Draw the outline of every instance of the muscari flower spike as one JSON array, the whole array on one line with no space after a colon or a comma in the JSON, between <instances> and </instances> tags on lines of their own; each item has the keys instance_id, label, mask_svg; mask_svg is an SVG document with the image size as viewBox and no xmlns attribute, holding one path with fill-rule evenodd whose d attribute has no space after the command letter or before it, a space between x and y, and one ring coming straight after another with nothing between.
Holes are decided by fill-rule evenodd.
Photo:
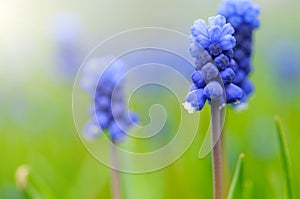
<instances>
[{"instance_id":1,"label":"muscari flower spike","mask_svg":"<svg viewBox=\"0 0 300 199\"><path fill-rule=\"evenodd\" d=\"M227 23L225 17L219 15L214 17L210 17L208 20L209 24L207 25L204 20L200 19L196 20L191 28L191 33L190 40L191 44L190 53L196 59L195 62L196 69L193 73L191 78L193 83L184 103L183 104L184 108L188 110L189 114L195 111L200 111L203 107L206 101L210 102L215 99L220 100L220 107L223 107L225 103L232 104L237 104L244 96L244 91L239 86L234 83L234 80L236 75L235 70L238 66L233 58L233 49L236 44L236 40L233 35L234 33L234 29L231 24ZM218 82L218 78L221 78L222 83Z\"/></svg>"},{"instance_id":2,"label":"muscari flower spike","mask_svg":"<svg viewBox=\"0 0 300 199\"><path fill-rule=\"evenodd\" d=\"M257 29L260 25L260 21L258 17L260 13L259 7L250 0L223 0L222 4L218 7L218 14L223 15L230 24L234 27L235 31L233 35L236 39L236 45L234 49L234 55L233 57L237 65L236 71L236 77L234 83L244 90L245 95L242 101L245 102L247 101L247 97L253 92L253 88L252 84L250 80L246 78L252 70L251 57L252 59L253 35L253 30Z\"/></svg>"},{"instance_id":3,"label":"muscari flower spike","mask_svg":"<svg viewBox=\"0 0 300 199\"><path fill-rule=\"evenodd\" d=\"M235 28L239 27L240 26L245 25L249 26L252 30L258 28L260 24L260 22L258 18L260 11L259 7L250 0L223 0L222 4L220 5L218 9L218 13L226 18L228 23L229 23Z\"/></svg>"},{"instance_id":4,"label":"muscari flower spike","mask_svg":"<svg viewBox=\"0 0 300 199\"><path fill-rule=\"evenodd\" d=\"M82 23L79 17L75 15L71 14L64 13L56 16L52 19L51 24L51 36L56 47L56 64L59 68L59 71L62 72L63 77L69 78L73 78L75 74L83 60L83 56L84 52L83 53L84 46L82 42L84 34L84 28Z\"/></svg>"},{"instance_id":5,"label":"muscari flower spike","mask_svg":"<svg viewBox=\"0 0 300 199\"><path fill-rule=\"evenodd\" d=\"M108 131L110 139L115 143L118 142L123 141L126 136L126 130L136 123L138 119L137 115L133 112L127 110L124 102L123 83L121 79L125 72L125 66L123 62L119 60L114 61L101 75L101 68L107 65L112 58L113 57L103 57L101 58L93 58L88 61L84 69L81 81L81 87L87 92L88 92L93 101L89 111L91 118L86 124L84 129L85 137L88 139L93 139L99 136L101 131Z\"/></svg>"}]
</instances>

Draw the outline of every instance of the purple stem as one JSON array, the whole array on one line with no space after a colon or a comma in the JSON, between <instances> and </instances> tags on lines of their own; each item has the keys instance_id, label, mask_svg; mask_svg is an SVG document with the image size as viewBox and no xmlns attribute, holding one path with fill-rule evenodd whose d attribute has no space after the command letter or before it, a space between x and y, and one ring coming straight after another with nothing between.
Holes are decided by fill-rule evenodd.
<instances>
[{"instance_id":1,"label":"purple stem","mask_svg":"<svg viewBox=\"0 0 300 199\"><path fill-rule=\"evenodd\" d=\"M216 102L211 104L211 110L212 130L212 139L213 139L212 143L217 140L217 141L213 148L212 153L213 176L214 195L214 199L222 199L223 197L223 184L222 163L222 152L221 131L220 125L221 121L221 111L219 108L219 104L220 103Z\"/></svg>"}]
</instances>

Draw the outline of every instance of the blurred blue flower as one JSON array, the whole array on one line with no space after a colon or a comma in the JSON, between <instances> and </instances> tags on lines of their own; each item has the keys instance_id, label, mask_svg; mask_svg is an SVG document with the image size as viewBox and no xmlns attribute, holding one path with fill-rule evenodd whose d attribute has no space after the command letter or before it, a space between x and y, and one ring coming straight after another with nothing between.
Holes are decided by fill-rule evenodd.
<instances>
[{"instance_id":1,"label":"blurred blue flower","mask_svg":"<svg viewBox=\"0 0 300 199\"><path fill-rule=\"evenodd\" d=\"M220 106L225 105L224 95L226 95L226 103L239 103L243 96L244 95L243 90L233 83L236 75L235 70L239 69L233 58L233 49L236 44L236 39L233 37L234 31L233 27L228 23L226 23L225 17L219 15L208 19L209 23L208 26L202 18L195 21L191 29L190 44L191 42L190 52L192 57L196 58L195 64L196 68L191 77L193 84L190 90L183 105L186 110L190 113L201 110L207 99L210 104L212 99L220 99ZM226 92L224 94L222 86L218 81L219 73Z\"/></svg>"},{"instance_id":2,"label":"blurred blue flower","mask_svg":"<svg viewBox=\"0 0 300 199\"><path fill-rule=\"evenodd\" d=\"M268 62L267 66L269 66L268 70L273 74L269 76L272 78L273 82L280 91L280 99L291 100L295 98L300 92L299 86L300 84L300 59L299 55L300 51L299 42L292 38L287 35L284 39L280 39L276 42L268 43L268 49L264 50Z\"/></svg>"},{"instance_id":3,"label":"blurred blue flower","mask_svg":"<svg viewBox=\"0 0 300 199\"><path fill-rule=\"evenodd\" d=\"M83 69L83 75L81 81L81 86L90 96L93 100L93 103L90 109L91 120L87 122L84 130L86 139L92 139L100 135L101 129L104 131L107 130L110 138L114 143L122 141L126 136L126 131L132 124L137 122L138 118L136 114L127 110L124 102L123 83L121 80L125 72L125 66L123 62L119 60L114 61L112 64L108 65L112 59L112 57L104 57L100 58L91 58L87 63ZM103 70L106 65L109 66L104 70Z\"/></svg>"},{"instance_id":4,"label":"blurred blue flower","mask_svg":"<svg viewBox=\"0 0 300 199\"><path fill-rule=\"evenodd\" d=\"M58 71L65 77L70 78L74 77L79 67L83 60L85 54L82 50L86 47L82 44L83 38L84 27L80 17L72 13L59 13L52 18L51 24L51 35L56 51L55 60L56 58L56 64L58 67Z\"/></svg>"},{"instance_id":5,"label":"blurred blue flower","mask_svg":"<svg viewBox=\"0 0 300 199\"><path fill-rule=\"evenodd\" d=\"M220 74L224 84L226 85L231 83L235 77L235 72L232 70L234 69L232 69L228 67L229 68L227 68L224 70L220 72Z\"/></svg>"},{"instance_id":6,"label":"blurred blue flower","mask_svg":"<svg viewBox=\"0 0 300 199\"><path fill-rule=\"evenodd\" d=\"M233 58L236 63L236 67L233 69L236 74L233 82L244 90L245 95L242 101L245 103L247 102L247 97L253 92L253 88L252 83L248 79L246 80L247 77L252 70L252 66L251 61L252 57L253 35L253 30L257 29L260 25L259 15L260 11L259 7L250 0L224 0L221 4L218 9L218 14L223 15L230 24L234 27L235 31L233 35L236 39L236 45L233 50L234 54Z\"/></svg>"},{"instance_id":7,"label":"blurred blue flower","mask_svg":"<svg viewBox=\"0 0 300 199\"><path fill-rule=\"evenodd\" d=\"M222 4L219 6L218 10L218 14L223 15L231 25L235 28L239 27L240 25L245 24L253 29L258 28L260 24L260 22L258 18L260 11L259 7L250 0L223 0Z\"/></svg>"},{"instance_id":8,"label":"blurred blue flower","mask_svg":"<svg viewBox=\"0 0 300 199\"><path fill-rule=\"evenodd\" d=\"M241 100L243 98L244 94L243 90L239 87L236 85L232 83L227 85L226 85L225 89L226 93L226 97L227 103L237 103L237 102L236 98L237 99Z\"/></svg>"}]
</instances>

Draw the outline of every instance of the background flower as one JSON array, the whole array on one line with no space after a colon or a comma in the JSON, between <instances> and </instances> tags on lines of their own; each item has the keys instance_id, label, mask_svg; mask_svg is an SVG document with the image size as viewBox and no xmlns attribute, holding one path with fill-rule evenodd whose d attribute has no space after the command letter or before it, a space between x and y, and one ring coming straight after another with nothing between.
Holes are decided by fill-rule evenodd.
<instances>
[{"instance_id":1,"label":"background flower","mask_svg":"<svg viewBox=\"0 0 300 199\"><path fill-rule=\"evenodd\" d=\"M113 57L107 56L108 57L95 58L91 58L87 63L83 69L83 75L81 81L81 86L90 96L93 102L89 111L92 118L86 124L85 129L85 137L89 139L98 137L102 131L108 131L110 139L114 142L118 142L123 141L126 136L126 131L133 123L137 122L137 116L135 113L127 111L124 101L123 84L122 77L125 73L125 64L119 60L115 60L112 64Z\"/></svg>"},{"instance_id":2,"label":"background flower","mask_svg":"<svg viewBox=\"0 0 300 199\"><path fill-rule=\"evenodd\" d=\"M80 66L83 61L85 54L86 43L83 41L85 40L84 36L86 31L84 25L80 16L73 13L58 13L51 19L50 24L50 28L49 32L55 48L55 53L54 57L55 61L54 63L57 69L57 73L66 79L72 79L75 77L76 73Z\"/></svg>"},{"instance_id":3,"label":"background flower","mask_svg":"<svg viewBox=\"0 0 300 199\"><path fill-rule=\"evenodd\" d=\"M242 100L245 104L247 101L247 97L252 94L253 90L253 86L251 82L247 77L251 73L252 69L252 64L253 38L253 30L257 29L260 25L260 21L258 17L260 12L259 7L250 0L224 0L221 4L218 9L218 14L223 15L230 24L234 27L235 31L233 35L236 39L236 45L233 49L234 53L233 57L237 65L235 68L236 77L233 82L237 85L243 90L245 94Z\"/></svg>"}]
</instances>

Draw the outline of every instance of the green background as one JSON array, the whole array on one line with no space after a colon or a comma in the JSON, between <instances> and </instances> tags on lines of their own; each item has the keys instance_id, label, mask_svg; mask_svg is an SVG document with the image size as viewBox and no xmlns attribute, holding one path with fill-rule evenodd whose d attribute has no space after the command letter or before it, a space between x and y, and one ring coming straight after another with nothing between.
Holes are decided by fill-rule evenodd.
<instances>
[{"instance_id":1,"label":"green background","mask_svg":"<svg viewBox=\"0 0 300 199\"><path fill-rule=\"evenodd\" d=\"M131 28L150 26L166 27L188 34L193 21L198 18L206 19L210 16L215 15L215 11L220 2L215 0L181 1L141 1L137 0L125 1L71 1L3 0L0 7L0 135L0 198L27 198L110 198L110 170L92 157L83 146L77 134L72 115L72 76L67 78L59 72L55 62L56 48L51 30L51 19L59 13L72 13L80 18L84 27L83 48L87 52L99 42L112 35ZM248 110L238 113L228 107L224 138L227 165L225 169L227 188L233 173L236 162L240 152L245 152L244 198L285 198L285 176L281 160L275 125L273 118L275 114L279 115L282 119L286 132L296 187L300 187L300 162L299 158L300 142L300 104L299 73L293 76L294 80L281 78L277 64L280 59L293 61L294 57L282 57L274 52L282 40L291 41L300 54L299 39L300 29L297 23L299 16L299 2L290 0L282 0L268 1L257 2L261 7L261 27L255 34L254 72L251 76L256 90L250 101ZM140 198L148 199L171 198L212 198L212 179L211 156L199 160L198 153L206 130L209 117L209 105L201 113L200 125L196 139L183 156L173 164L161 170L145 174L121 174L122 196L129 199ZM23 164L29 165L30 170L28 188L32 194L27 196L15 186L15 171ZM147 123L147 113L141 98L137 97L135 104L131 105L141 116L141 123ZM174 112L168 119L169 129L176 128L179 112ZM159 99L163 102L168 101L168 95L162 91L152 95L153 99ZM289 69L290 65L286 64L283 68ZM279 52L289 50L283 47ZM295 194L300 198L300 192Z\"/></svg>"}]
</instances>

